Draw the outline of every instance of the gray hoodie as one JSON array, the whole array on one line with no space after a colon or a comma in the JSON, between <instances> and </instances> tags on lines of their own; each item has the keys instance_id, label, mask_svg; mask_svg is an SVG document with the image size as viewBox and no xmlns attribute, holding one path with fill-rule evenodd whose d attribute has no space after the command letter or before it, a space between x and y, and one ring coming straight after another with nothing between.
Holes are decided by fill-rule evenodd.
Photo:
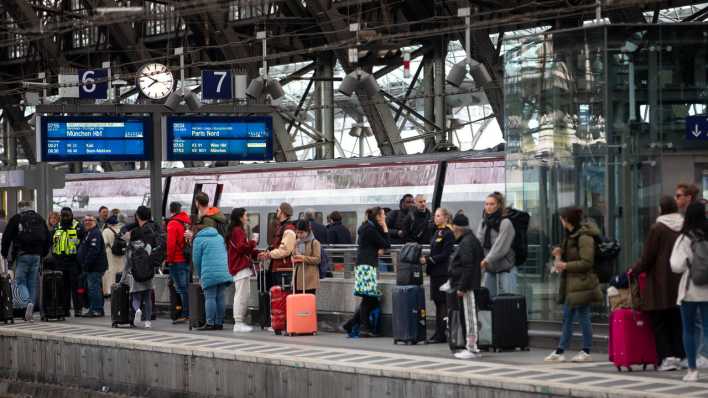
<instances>
[{"instance_id":1,"label":"gray hoodie","mask_svg":"<svg viewBox=\"0 0 708 398\"><path fill-rule=\"evenodd\" d=\"M512 246L515 235L515 230L511 221L507 218L503 218L500 224L499 231L492 229L490 236L492 245L491 249L484 249L485 260L490 264L486 267L486 271L492 273L497 273L510 271L514 267L515 261L515 254ZM484 222L480 222L476 235L480 242L484 242L486 229Z\"/></svg>"}]
</instances>

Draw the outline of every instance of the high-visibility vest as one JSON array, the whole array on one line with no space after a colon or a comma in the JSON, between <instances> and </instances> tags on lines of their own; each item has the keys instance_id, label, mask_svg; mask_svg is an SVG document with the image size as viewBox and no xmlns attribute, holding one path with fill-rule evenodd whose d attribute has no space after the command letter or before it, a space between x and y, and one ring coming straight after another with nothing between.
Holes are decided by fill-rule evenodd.
<instances>
[{"instance_id":1,"label":"high-visibility vest","mask_svg":"<svg viewBox=\"0 0 708 398\"><path fill-rule=\"evenodd\" d=\"M78 236L78 230L79 224L77 220L73 220L71 227L64 229L62 228L61 224L58 224L53 235L52 244L52 253L58 255L75 255L78 251L78 246L80 242Z\"/></svg>"}]
</instances>

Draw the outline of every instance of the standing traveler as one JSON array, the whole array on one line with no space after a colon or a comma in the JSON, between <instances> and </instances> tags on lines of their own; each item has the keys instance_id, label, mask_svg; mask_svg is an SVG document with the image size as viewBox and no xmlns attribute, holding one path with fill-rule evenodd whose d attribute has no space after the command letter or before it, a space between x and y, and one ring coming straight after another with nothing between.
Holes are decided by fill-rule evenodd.
<instances>
[{"instance_id":1,"label":"standing traveler","mask_svg":"<svg viewBox=\"0 0 708 398\"><path fill-rule=\"evenodd\" d=\"M0 235L4 233L7 225L7 218L6 213L4 209L0 209Z\"/></svg>"},{"instance_id":2,"label":"standing traveler","mask_svg":"<svg viewBox=\"0 0 708 398\"><path fill-rule=\"evenodd\" d=\"M690 204L695 202L699 200L699 194L700 192L698 188L695 184L679 183L676 187L675 193L675 197L680 214L685 214L687 208Z\"/></svg>"},{"instance_id":3,"label":"standing traveler","mask_svg":"<svg viewBox=\"0 0 708 398\"><path fill-rule=\"evenodd\" d=\"M209 197L206 193L200 192L195 197L195 201L197 205L198 215L198 228L209 227L215 228L219 234L223 236L226 235L227 223L226 217L222 213L217 207L212 207L208 206L209 201Z\"/></svg>"},{"instance_id":4,"label":"standing traveler","mask_svg":"<svg viewBox=\"0 0 708 398\"><path fill-rule=\"evenodd\" d=\"M434 229L431 211L427 207L427 203L424 195L416 195L415 200L415 204L413 208L409 210L409 216L406 222L406 227L405 242L415 242L421 244L429 244L431 240Z\"/></svg>"},{"instance_id":5,"label":"standing traveler","mask_svg":"<svg viewBox=\"0 0 708 398\"><path fill-rule=\"evenodd\" d=\"M331 220L331 224L327 226L328 231L327 236L327 240L328 244L353 244L351 233L347 227L342 224L342 214L338 211L334 211L328 216Z\"/></svg>"},{"instance_id":6,"label":"standing traveler","mask_svg":"<svg viewBox=\"0 0 708 398\"><path fill-rule=\"evenodd\" d=\"M313 231L310 230L310 223L300 219L296 224L296 234L297 238L293 260L295 264L293 276L294 280L294 293L302 293L304 288L306 293L315 295L320 283L319 270L319 266L321 259L321 247L320 243L315 237Z\"/></svg>"},{"instance_id":7,"label":"standing traveler","mask_svg":"<svg viewBox=\"0 0 708 398\"><path fill-rule=\"evenodd\" d=\"M670 259L673 248L683 226L683 217L678 211L677 203L672 196L665 196L660 199L660 215L650 229L640 258L631 269L631 273L638 276L642 273L646 273L646 285L641 294L641 311L646 311L651 321L655 337L656 351L661 364L659 370L664 371L677 370L680 365L681 359L685 357L683 346L680 308L676 304L681 276L672 272L671 268Z\"/></svg>"},{"instance_id":8,"label":"standing traveler","mask_svg":"<svg viewBox=\"0 0 708 398\"><path fill-rule=\"evenodd\" d=\"M183 211L179 202L173 202L169 204L170 217L167 221L166 254L166 258L165 263L169 270L169 275L174 284L175 290L180 297L182 305L181 316L176 322L184 322L189 316L189 303L187 289L189 278L190 269L189 264L189 255L191 248L187 243L185 236L186 231L189 230L191 221L189 215Z\"/></svg>"},{"instance_id":9,"label":"standing traveler","mask_svg":"<svg viewBox=\"0 0 708 398\"><path fill-rule=\"evenodd\" d=\"M53 211L48 214L47 221L48 230L52 236L57 225L59 224L60 220L60 214L54 211Z\"/></svg>"},{"instance_id":10,"label":"standing traveler","mask_svg":"<svg viewBox=\"0 0 708 398\"><path fill-rule=\"evenodd\" d=\"M482 243L485 255L480 267L485 271L484 285L489 291L492 297L505 293L510 294L515 294L517 290L517 269L515 265L515 253L512 247L515 235L515 230L511 220L507 218L504 197L500 192L494 192L485 199L483 218L477 230L477 237Z\"/></svg>"},{"instance_id":11,"label":"standing traveler","mask_svg":"<svg viewBox=\"0 0 708 398\"><path fill-rule=\"evenodd\" d=\"M18 205L19 212L10 219L2 236L1 245L1 253L3 258L8 260L8 264L14 263L16 283L21 297L29 297L26 309L25 316L25 321L32 321L34 302L37 297L36 293L38 277L41 265L41 259L48 254L50 245L50 237L45 220L39 214L34 211L32 202L22 200Z\"/></svg>"},{"instance_id":12,"label":"standing traveler","mask_svg":"<svg viewBox=\"0 0 708 398\"><path fill-rule=\"evenodd\" d=\"M135 213L136 224L132 224L125 227L129 241L125 266L121 276L120 284L128 283L130 290L132 307L135 313L134 318L134 323L137 327L142 319L142 307L145 311L145 328L151 328L152 306L153 282L155 266L164 250L160 241L160 227L151 220L151 210L145 206L139 206Z\"/></svg>"},{"instance_id":13,"label":"standing traveler","mask_svg":"<svg viewBox=\"0 0 708 398\"><path fill-rule=\"evenodd\" d=\"M683 342L688 364L688 371L683 380L689 382L696 382L699 377L697 366L696 319L699 312L702 322L703 341L708 340L708 284L696 277L705 274L708 267L708 225L705 214L705 204L697 201L688 205L685 214L685 218L681 233L674 245L670 260L673 272L682 274L679 286L677 302L681 307L681 312L683 323Z\"/></svg>"},{"instance_id":14,"label":"standing traveler","mask_svg":"<svg viewBox=\"0 0 708 398\"><path fill-rule=\"evenodd\" d=\"M573 321L576 315L579 319L583 337L582 350L571 359L572 362L588 362L592 360L590 353L592 344L592 334L590 304L603 303L603 297L598 278L594 271L595 243L595 238L600 236L600 231L594 221L583 222L583 210L575 207L569 207L561 211L560 220L566 235L560 247L554 248L553 255L556 259L553 272L561 273L558 302L563 305L563 322L561 339L558 348L544 359L548 362L565 362L564 352L568 349L573 332Z\"/></svg>"},{"instance_id":15,"label":"standing traveler","mask_svg":"<svg viewBox=\"0 0 708 398\"><path fill-rule=\"evenodd\" d=\"M214 226L204 226L195 236L193 242L193 262L195 274L199 277L201 285L204 291L206 319L206 324L197 330L222 330L225 313L225 290L232 281L232 277L229 273L227 253L224 239Z\"/></svg>"},{"instance_id":16,"label":"standing traveler","mask_svg":"<svg viewBox=\"0 0 708 398\"><path fill-rule=\"evenodd\" d=\"M116 274L122 271L124 267L125 255L118 255L127 251L127 243L122 237L120 232L125 224L124 216L121 214L117 215L112 215L107 219L105 228L103 229L102 234L108 261L108 268L103 277L102 284L104 297L109 296L111 292L111 287L116 281Z\"/></svg>"},{"instance_id":17,"label":"standing traveler","mask_svg":"<svg viewBox=\"0 0 708 398\"><path fill-rule=\"evenodd\" d=\"M309 224L311 230L314 235L314 238L322 244L328 244L328 236L327 227L321 224L316 221L316 210L311 208L310 208L305 211L304 218Z\"/></svg>"},{"instance_id":18,"label":"standing traveler","mask_svg":"<svg viewBox=\"0 0 708 398\"><path fill-rule=\"evenodd\" d=\"M74 219L72 210L67 207L63 207L60 213L60 221L55 228L52 237L52 249L51 249L53 260L51 263L52 270L63 272L64 290L64 307L66 316L70 317L70 309L73 303L74 317L81 317L82 303L77 292L80 287L80 277L81 269L77 258L78 252L78 247L84 236L84 231L79 222Z\"/></svg>"},{"instance_id":19,"label":"standing traveler","mask_svg":"<svg viewBox=\"0 0 708 398\"><path fill-rule=\"evenodd\" d=\"M270 282L270 286L274 286L278 285L284 288L291 286L291 282L293 266L292 256L294 252L296 239L295 228L290 219L293 213L292 205L284 201L276 210L276 230L274 238L272 242L271 250L259 253L258 259L270 259L270 269L271 273Z\"/></svg>"},{"instance_id":20,"label":"standing traveler","mask_svg":"<svg viewBox=\"0 0 708 398\"><path fill-rule=\"evenodd\" d=\"M96 220L99 231L101 231L105 228L107 220L110 217L109 210L106 206L101 206L98 211L98 216L97 220Z\"/></svg>"},{"instance_id":21,"label":"standing traveler","mask_svg":"<svg viewBox=\"0 0 708 398\"><path fill-rule=\"evenodd\" d=\"M477 345L478 333L477 310L475 301L474 290L481 286L481 270L478 265L483 257L483 250L479 241L469 226L469 219L463 214L458 212L453 219L453 231L455 240L458 245L451 256L449 262L450 286L451 294L462 298L466 335L466 345L465 349L454 354L457 359L473 359L481 357Z\"/></svg>"},{"instance_id":22,"label":"standing traveler","mask_svg":"<svg viewBox=\"0 0 708 398\"><path fill-rule=\"evenodd\" d=\"M445 293L440 291L440 287L447 282L449 275L448 271L450 256L453 254L455 238L450 225L450 214L448 210L443 208L438 208L435 213L434 218L436 229L430 241L430 255L421 257L420 262L426 266L426 272L430 277L430 286L431 300L435 303L436 311L436 328L432 337L430 338L429 343L442 343L446 342L446 334L447 298Z\"/></svg>"},{"instance_id":23,"label":"standing traveler","mask_svg":"<svg viewBox=\"0 0 708 398\"><path fill-rule=\"evenodd\" d=\"M257 239L258 235L254 233L253 239L249 240L247 238L246 227L248 223L248 215L246 209L242 208L237 208L232 210L228 229L229 233L228 252L228 269L233 278L234 284L233 311L234 323L233 332L250 332L254 329L245 323L245 319L248 309L248 302L250 295L250 278L253 274L251 265L256 253Z\"/></svg>"},{"instance_id":24,"label":"standing traveler","mask_svg":"<svg viewBox=\"0 0 708 398\"><path fill-rule=\"evenodd\" d=\"M78 250L78 259L84 274L85 272L88 288L88 297L89 307L86 313L81 315L88 317L100 317L104 316L104 304L103 295L101 289L101 284L104 272L108 269L108 260L102 235L97 225L97 220L93 215L88 215L84 218L85 236Z\"/></svg>"},{"instance_id":25,"label":"standing traveler","mask_svg":"<svg viewBox=\"0 0 708 398\"><path fill-rule=\"evenodd\" d=\"M355 312L353 317L341 327L350 334L354 325L360 324L360 337L375 337L375 331L370 323L369 313L379 306L379 299L380 293L378 289L376 268L379 260L385 249L389 249L391 245L388 239L389 233L384 212L381 207L374 207L366 210L366 219L357 231L358 241L357 260L355 272L355 289L354 294L362 298L359 310Z\"/></svg>"},{"instance_id":26,"label":"standing traveler","mask_svg":"<svg viewBox=\"0 0 708 398\"><path fill-rule=\"evenodd\" d=\"M399 209L390 211L386 216L386 222L389 233L390 244L404 244L407 240L407 225L410 211L411 211L415 204L414 198L412 194L405 194L399 202Z\"/></svg>"}]
</instances>

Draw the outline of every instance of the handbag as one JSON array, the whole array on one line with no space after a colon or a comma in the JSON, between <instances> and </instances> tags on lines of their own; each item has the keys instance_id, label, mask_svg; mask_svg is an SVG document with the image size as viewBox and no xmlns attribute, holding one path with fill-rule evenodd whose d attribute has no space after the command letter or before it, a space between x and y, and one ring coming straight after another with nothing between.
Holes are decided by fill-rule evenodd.
<instances>
[{"instance_id":1,"label":"handbag","mask_svg":"<svg viewBox=\"0 0 708 398\"><path fill-rule=\"evenodd\" d=\"M377 282L377 270L373 266L367 265L357 265L355 269L355 278L354 295L362 297L368 296L369 297L379 297L380 295Z\"/></svg>"}]
</instances>

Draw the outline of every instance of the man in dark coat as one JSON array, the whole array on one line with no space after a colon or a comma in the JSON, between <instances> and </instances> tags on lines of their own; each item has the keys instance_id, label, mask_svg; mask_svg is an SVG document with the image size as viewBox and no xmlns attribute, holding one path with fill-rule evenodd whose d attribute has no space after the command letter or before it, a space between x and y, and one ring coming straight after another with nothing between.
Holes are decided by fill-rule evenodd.
<instances>
[{"instance_id":1,"label":"man in dark coat","mask_svg":"<svg viewBox=\"0 0 708 398\"><path fill-rule=\"evenodd\" d=\"M316 213L315 209L307 209L304 215L304 219L308 222L311 230L316 240L317 240L322 244L328 244L328 234L327 227L320 223L316 222Z\"/></svg>"},{"instance_id":2,"label":"man in dark coat","mask_svg":"<svg viewBox=\"0 0 708 398\"><path fill-rule=\"evenodd\" d=\"M407 242L415 242L421 244L429 244L432 238L434 227L432 219L432 215L430 211L427 207L427 202L424 195L417 195L415 198L415 205L409 211L409 215L405 223L406 227L405 228L404 240Z\"/></svg>"},{"instance_id":3,"label":"man in dark coat","mask_svg":"<svg viewBox=\"0 0 708 398\"><path fill-rule=\"evenodd\" d=\"M85 236L78 249L78 260L82 270L86 277L88 288L89 310L82 316L93 317L100 317L104 316L103 304L104 306L101 284L103 275L108 268L108 261L102 234L97 224L97 219L93 215L89 215L84 218Z\"/></svg>"},{"instance_id":4,"label":"man in dark coat","mask_svg":"<svg viewBox=\"0 0 708 398\"><path fill-rule=\"evenodd\" d=\"M327 227L327 238L328 244L353 244L351 233L347 227L342 224L342 217L341 213L337 211L333 211L329 216L331 223Z\"/></svg>"},{"instance_id":5,"label":"man in dark coat","mask_svg":"<svg viewBox=\"0 0 708 398\"><path fill-rule=\"evenodd\" d=\"M406 243L407 225L410 209L414 206L415 202L412 194L405 194L399 202L399 209L388 212L386 219L386 223L389 230L389 240L391 244L402 244Z\"/></svg>"}]
</instances>

